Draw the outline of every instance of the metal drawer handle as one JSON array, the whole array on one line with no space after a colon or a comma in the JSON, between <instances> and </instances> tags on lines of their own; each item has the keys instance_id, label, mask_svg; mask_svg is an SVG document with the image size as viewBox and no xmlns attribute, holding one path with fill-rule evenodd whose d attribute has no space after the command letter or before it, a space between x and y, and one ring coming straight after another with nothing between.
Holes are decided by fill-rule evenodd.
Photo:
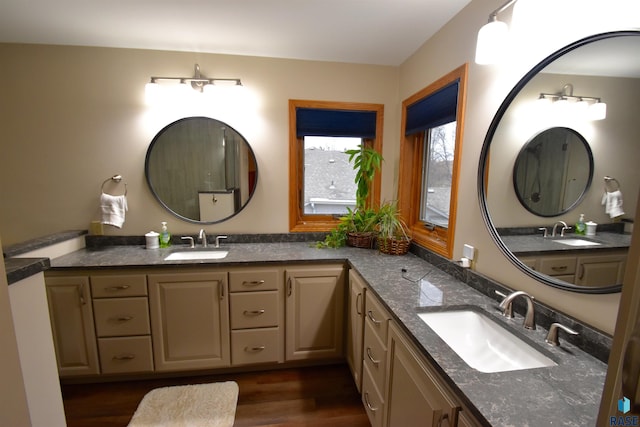
<instances>
[{"instance_id":1,"label":"metal drawer handle","mask_svg":"<svg viewBox=\"0 0 640 427\"><path fill-rule=\"evenodd\" d=\"M135 318L132 316L121 316L114 318L114 319L119 322L125 322L133 320Z\"/></svg>"},{"instance_id":2,"label":"metal drawer handle","mask_svg":"<svg viewBox=\"0 0 640 427\"><path fill-rule=\"evenodd\" d=\"M377 320L373 315L372 311L370 310L368 310L367 313L367 315L372 322L377 326L379 326L381 323L381 321Z\"/></svg>"},{"instance_id":3,"label":"metal drawer handle","mask_svg":"<svg viewBox=\"0 0 640 427\"><path fill-rule=\"evenodd\" d=\"M563 266L554 266L550 268L555 271L564 271L569 267L565 265Z\"/></svg>"},{"instance_id":4,"label":"metal drawer handle","mask_svg":"<svg viewBox=\"0 0 640 427\"><path fill-rule=\"evenodd\" d=\"M246 310L242 313L246 316L254 316L261 315L265 313L265 310L263 309L259 309L261 310L254 310L250 311Z\"/></svg>"},{"instance_id":5,"label":"metal drawer handle","mask_svg":"<svg viewBox=\"0 0 640 427\"><path fill-rule=\"evenodd\" d=\"M105 287L106 292L107 291L118 291L125 290L130 288L130 285L117 285L119 286L115 286Z\"/></svg>"},{"instance_id":6,"label":"metal drawer handle","mask_svg":"<svg viewBox=\"0 0 640 427\"><path fill-rule=\"evenodd\" d=\"M449 417L448 413L443 413L439 419L438 423L438 427L442 427L443 425L443 421L447 420L447 424L445 425L449 426L450 425L449 421Z\"/></svg>"},{"instance_id":7,"label":"metal drawer handle","mask_svg":"<svg viewBox=\"0 0 640 427\"><path fill-rule=\"evenodd\" d=\"M257 280L253 281L243 281L242 284L244 286L257 286L261 285L265 283L265 280Z\"/></svg>"},{"instance_id":8,"label":"metal drawer handle","mask_svg":"<svg viewBox=\"0 0 640 427\"><path fill-rule=\"evenodd\" d=\"M121 361L131 360L135 359L135 355L133 354L122 354L124 355L119 355L113 356L112 360L116 360Z\"/></svg>"},{"instance_id":9,"label":"metal drawer handle","mask_svg":"<svg viewBox=\"0 0 640 427\"><path fill-rule=\"evenodd\" d=\"M373 407L370 402L368 392L365 392L364 397L365 399L365 403L368 409L374 412L378 410L378 408Z\"/></svg>"},{"instance_id":10,"label":"metal drawer handle","mask_svg":"<svg viewBox=\"0 0 640 427\"><path fill-rule=\"evenodd\" d=\"M245 352L257 352L265 350L266 346L259 346L255 347L245 347Z\"/></svg>"},{"instance_id":11,"label":"metal drawer handle","mask_svg":"<svg viewBox=\"0 0 640 427\"><path fill-rule=\"evenodd\" d=\"M371 361L376 367L379 365L380 361L375 359L374 358L370 347L367 347L367 348L366 352L368 357Z\"/></svg>"},{"instance_id":12,"label":"metal drawer handle","mask_svg":"<svg viewBox=\"0 0 640 427\"><path fill-rule=\"evenodd\" d=\"M355 302L356 308L356 312L359 316L360 315L362 314L362 310L360 302L361 302L362 298L362 293L358 293L356 299L356 304Z\"/></svg>"}]
</instances>

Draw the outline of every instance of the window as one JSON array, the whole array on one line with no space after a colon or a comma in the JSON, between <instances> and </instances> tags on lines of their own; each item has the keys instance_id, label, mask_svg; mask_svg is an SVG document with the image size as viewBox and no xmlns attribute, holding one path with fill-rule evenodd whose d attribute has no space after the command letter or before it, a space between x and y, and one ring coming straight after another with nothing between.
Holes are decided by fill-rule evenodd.
<instances>
[{"instance_id":1,"label":"window","mask_svg":"<svg viewBox=\"0 0 640 427\"><path fill-rule=\"evenodd\" d=\"M369 104L290 100L289 105L290 133L290 169L289 190L290 198L289 213L290 231L327 231L335 227L338 222L337 218L355 206L355 172L345 151L361 146L373 148L380 152L382 148L382 134L383 104ZM371 206L379 206L380 182L380 172L375 178L369 200Z\"/></svg>"},{"instance_id":2,"label":"window","mask_svg":"<svg viewBox=\"0 0 640 427\"><path fill-rule=\"evenodd\" d=\"M402 123L403 137L400 148L399 207L404 218L411 230L413 241L450 259L452 259L456 215L457 191L464 118L464 106L467 68L465 64L407 99L402 103Z\"/></svg>"}]
</instances>

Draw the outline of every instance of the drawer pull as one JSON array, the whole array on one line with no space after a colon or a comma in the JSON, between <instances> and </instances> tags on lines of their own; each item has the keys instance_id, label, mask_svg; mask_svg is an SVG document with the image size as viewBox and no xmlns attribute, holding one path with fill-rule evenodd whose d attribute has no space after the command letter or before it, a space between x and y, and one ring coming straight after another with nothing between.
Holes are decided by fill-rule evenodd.
<instances>
[{"instance_id":1,"label":"drawer pull","mask_svg":"<svg viewBox=\"0 0 640 427\"><path fill-rule=\"evenodd\" d=\"M245 352L259 352L265 350L266 346L259 346L255 347L245 347Z\"/></svg>"},{"instance_id":2,"label":"drawer pull","mask_svg":"<svg viewBox=\"0 0 640 427\"><path fill-rule=\"evenodd\" d=\"M367 347L366 353L371 362L377 367L379 365L380 361L374 358L370 347Z\"/></svg>"},{"instance_id":3,"label":"drawer pull","mask_svg":"<svg viewBox=\"0 0 640 427\"><path fill-rule=\"evenodd\" d=\"M439 419L438 423L438 427L442 427L444 426L443 422L446 421L446 426L450 426L449 420L449 416L447 413L443 413Z\"/></svg>"},{"instance_id":4,"label":"drawer pull","mask_svg":"<svg viewBox=\"0 0 640 427\"><path fill-rule=\"evenodd\" d=\"M261 315L265 313L265 310L263 309L259 309L261 310L254 310L250 311L246 310L242 313L246 316L256 316Z\"/></svg>"},{"instance_id":5,"label":"drawer pull","mask_svg":"<svg viewBox=\"0 0 640 427\"><path fill-rule=\"evenodd\" d=\"M364 396L365 400L365 405L366 403L367 408L373 412L375 412L379 409L372 406L369 400L369 397L368 392L365 392Z\"/></svg>"},{"instance_id":6,"label":"drawer pull","mask_svg":"<svg viewBox=\"0 0 640 427\"><path fill-rule=\"evenodd\" d=\"M372 311L370 310L368 310L367 313L368 318L377 326L379 326L381 323L382 322L376 319L375 318Z\"/></svg>"},{"instance_id":7,"label":"drawer pull","mask_svg":"<svg viewBox=\"0 0 640 427\"><path fill-rule=\"evenodd\" d=\"M132 316L120 316L113 319L119 322L125 322L133 320L135 318Z\"/></svg>"},{"instance_id":8,"label":"drawer pull","mask_svg":"<svg viewBox=\"0 0 640 427\"><path fill-rule=\"evenodd\" d=\"M564 265L565 266L555 266L551 267L552 270L557 271L563 271L567 270L568 266Z\"/></svg>"},{"instance_id":9,"label":"drawer pull","mask_svg":"<svg viewBox=\"0 0 640 427\"><path fill-rule=\"evenodd\" d=\"M356 313L359 315L363 314L362 313L361 303L362 299L362 293L358 293L356 299L355 306L356 304Z\"/></svg>"},{"instance_id":10,"label":"drawer pull","mask_svg":"<svg viewBox=\"0 0 640 427\"><path fill-rule=\"evenodd\" d=\"M105 290L108 291L115 292L129 289L130 287L130 285L117 285L119 286L115 286L105 287Z\"/></svg>"},{"instance_id":11,"label":"drawer pull","mask_svg":"<svg viewBox=\"0 0 640 427\"><path fill-rule=\"evenodd\" d=\"M135 359L135 355L133 354L124 354L122 355L116 355L112 357L112 360L123 361L131 360Z\"/></svg>"},{"instance_id":12,"label":"drawer pull","mask_svg":"<svg viewBox=\"0 0 640 427\"><path fill-rule=\"evenodd\" d=\"M253 281L243 281L242 284L244 286L257 286L261 285L265 283L265 280L257 280Z\"/></svg>"}]
</instances>

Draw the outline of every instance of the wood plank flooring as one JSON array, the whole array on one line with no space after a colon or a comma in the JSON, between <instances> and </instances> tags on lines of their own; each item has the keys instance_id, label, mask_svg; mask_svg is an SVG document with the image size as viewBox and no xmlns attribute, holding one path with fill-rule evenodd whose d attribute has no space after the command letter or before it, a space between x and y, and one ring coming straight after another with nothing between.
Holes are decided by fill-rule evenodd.
<instances>
[{"instance_id":1,"label":"wood plank flooring","mask_svg":"<svg viewBox=\"0 0 640 427\"><path fill-rule=\"evenodd\" d=\"M300 426L324 427L329 426L370 427L369 422L347 365L340 364L326 366L295 368L262 372L236 373L190 377L93 384L67 384L62 386L63 397L68 427L123 427L127 425L143 396L152 389L167 386L233 380L239 384L239 394L234 427L263 426L275 427Z\"/></svg>"}]
</instances>

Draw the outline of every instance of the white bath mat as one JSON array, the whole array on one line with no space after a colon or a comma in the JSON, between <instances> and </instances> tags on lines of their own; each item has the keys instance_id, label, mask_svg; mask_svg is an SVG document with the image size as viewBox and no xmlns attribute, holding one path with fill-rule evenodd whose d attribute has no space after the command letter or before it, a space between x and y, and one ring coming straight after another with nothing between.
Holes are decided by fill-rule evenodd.
<instances>
[{"instance_id":1,"label":"white bath mat","mask_svg":"<svg viewBox=\"0 0 640 427\"><path fill-rule=\"evenodd\" d=\"M233 427L238 396L238 386L236 382L229 381L217 383L166 387L152 390L144 396L127 427Z\"/></svg>"}]
</instances>

